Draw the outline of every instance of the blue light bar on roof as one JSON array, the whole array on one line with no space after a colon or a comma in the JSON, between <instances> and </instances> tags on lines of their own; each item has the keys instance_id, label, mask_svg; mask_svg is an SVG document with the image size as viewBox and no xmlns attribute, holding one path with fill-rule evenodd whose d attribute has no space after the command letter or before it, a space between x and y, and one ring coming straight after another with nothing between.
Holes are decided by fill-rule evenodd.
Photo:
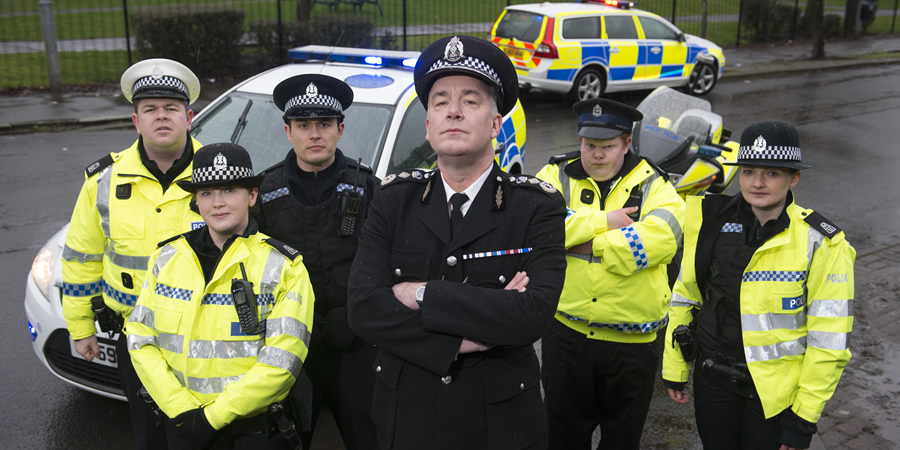
<instances>
[{"instance_id":1,"label":"blue light bar on roof","mask_svg":"<svg viewBox=\"0 0 900 450\"><path fill-rule=\"evenodd\" d=\"M395 51L371 49L364 49L310 45L294 48L288 51L290 58L297 61L307 61L314 60L337 63L366 65L376 67L414 68L420 52L410 51Z\"/></svg>"}]
</instances>

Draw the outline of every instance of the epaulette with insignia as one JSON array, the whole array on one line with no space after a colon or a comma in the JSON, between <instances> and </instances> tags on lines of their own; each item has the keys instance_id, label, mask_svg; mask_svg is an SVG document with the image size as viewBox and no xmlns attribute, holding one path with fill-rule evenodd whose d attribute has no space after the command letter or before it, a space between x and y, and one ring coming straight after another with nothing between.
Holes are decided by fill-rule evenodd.
<instances>
[{"instance_id":1,"label":"epaulette with insignia","mask_svg":"<svg viewBox=\"0 0 900 450\"><path fill-rule=\"evenodd\" d=\"M184 235L180 234L171 237L162 241L157 244L157 248L161 248L169 243L174 241L184 236Z\"/></svg>"},{"instance_id":2,"label":"epaulette with insignia","mask_svg":"<svg viewBox=\"0 0 900 450\"><path fill-rule=\"evenodd\" d=\"M812 211L804 219L811 227L821 232L830 239L832 238L842 231L839 227L835 225L816 211Z\"/></svg>"},{"instance_id":3,"label":"epaulette with insignia","mask_svg":"<svg viewBox=\"0 0 900 450\"><path fill-rule=\"evenodd\" d=\"M669 174L662 169L655 163L651 159L644 157L640 157L657 172L656 173L666 181L669 181Z\"/></svg>"},{"instance_id":4,"label":"epaulette with insignia","mask_svg":"<svg viewBox=\"0 0 900 450\"><path fill-rule=\"evenodd\" d=\"M382 180L381 185L384 186L401 181L424 181L429 179L435 172L429 170L419 169L412 169L414 170L405 171L395 174L389 174Z\"/></svg>"},{"instance_id":5,"label":"epaulette with insignia","mask_svg":"<svg viewBox=\"0 0 900 450\"><path fill-rule=\"evenodd\" d=\"M506 178L510 184L514 186L526 186L537 187L550 194L558 192L557 188L552 184L530 175L523 175L510 175Z\"/></svg>"},{"instance_id":6,"label":"epaulette with insignia","mask_svg":"<svg viewBox=\"0 0 900 450\"><path fill-rule=\"evenodd\" d=\"M86 177L90 177L97 173L103 169L113 164L114 160L111 154L108 154L86 167L85 170Z\"/></svg>"},{"instance_id":7,"label":"epaulette with insignia","mask_svg":"<svg viewBox=\"0 0 900 450\"><path fill-rule=\"evenodd\" d=\"M582 155L579 149L574 151L570 152L553 156L549 158L548 164L556 164L560 162L568 161L579 157Z\"/></svg>"},{"instance_id":8,"label":"epaulette with insignia","mask_svg":"<svg viewBox=\"0 0 900 450\"><path fill-rule=\"evenodd\" d=\"M276 239L272 238L268 238L263 241L265 242L274 248L278 250L283 254L289 259L293 261L297 256L301 254L300 251Z\"/></svg>"}]
</instances>

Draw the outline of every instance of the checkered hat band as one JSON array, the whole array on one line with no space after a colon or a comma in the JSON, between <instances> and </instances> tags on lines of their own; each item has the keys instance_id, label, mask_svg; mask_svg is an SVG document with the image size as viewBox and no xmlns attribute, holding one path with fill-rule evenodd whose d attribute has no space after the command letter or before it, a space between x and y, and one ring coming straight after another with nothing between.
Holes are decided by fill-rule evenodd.
<instances>
[{"instance_id":1,"label":"checkered hat band","mask_svg":"<svg viewBox=\"0 0 900 450\"><path fill-rule=\"evenodd\" d=\"M298 107L316 107L332 109L342 113L343 110L340 102L334 97L321 94L314 96L310 96L304 95L292 98L286 103L285 108L286 112Z\"/></svg>"},{"instance_id":2,"label":"checkered hat band","mask_svg":"<svg viewBox=\"0 0 900 450\"><path fill-rule=\"evenodd\" d=\"M189 97L187 86L180 80L174 77L168 76L163 76L160 78L155 78L151 76L143 77L134 83L132 90L135 94L142 90L162 88L169 90L175 90L183 94L186 98Z\"/></svg>"},{"instance_id":3,"label":"checkered hat band","mask_svg":"<svg viewBox=\"0 0 900 450\"><path fill-rule=\"evenodd\" d=\"M801 161L801 151L799 147L781 146L769 146L762 150L746 146L739 147L738 160L768 160L791 161Z\"/></svg>"},{"instance_id":4,"label":"checkered hat band","mask_svg":"<svg viewBox=\"0 0 900 450\"><path fill-rule=\"evenodd\" d=\"M441 59L435 61L429 69L427 73L449 68L462 68L479 73L494 81L499 88L502 96L503 92L503 85L496 71L489 65L480 59L469 56L462 60L455 62L451 62Z\"/></svg>"},{"instance_id":5,"label":"checkered hat band","mask_svg":"<svg viewBox=\"0 0 900 450\"><path fill-rule=\"evenodd\" d=\"M204 167L194 168L192 172L192 183L198 184L224 181L237 180L245 178L249 178L254 176L252 168L242 167L228 166L222 169L218 169L214 167Z\"/></svg>"}]
</instances>

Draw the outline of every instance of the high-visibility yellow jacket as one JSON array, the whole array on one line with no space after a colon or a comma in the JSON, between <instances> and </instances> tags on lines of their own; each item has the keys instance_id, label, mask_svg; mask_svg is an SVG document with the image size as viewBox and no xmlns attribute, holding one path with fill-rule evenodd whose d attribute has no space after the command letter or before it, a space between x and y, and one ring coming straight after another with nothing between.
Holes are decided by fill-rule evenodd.
<instances>
[{"instance_id":1,"label":"high-visibility yellow jacket","mask_svg":"<svg viewBox=\"0 0 900 450\"><path fill-rule=\"evenodd\" d=\"M131 147L121 152L112 153L86 168L86 179L80 192L72 215L62 255L63 301L64 316L71 337L76 340L88 337L96 333L90 299L101 294L107 306L127 318L135 304L142 285L150 254L157 248L159 242L203 225L202 217L190 209L191 195L173 183L163 192L161 185L142 163L136 141ZM190 179L192 169L190 163L174 181ZM199 142L192 139L194 152L202 146Z\"/></svg>"},{"instance_id":2,"label":"high-visibility yellow jacket","mask_svg":"<svg viewBox=\"0 0 900 450\"><path fill-rule=\"evenodd\" d=\"M565 163L546 165L536 176L553 184L566 197L568 209L565 244L566 249L592 240L593 255L583 255L567 252L566 278L556 317L560 322L592 339L631 343L649 342L655 339L657 329L666 324L666 311L671 293L668 286L666 268L680 245L684 210L684 203L671 184L642 159L624 176L614 181L604 204L600 202L601 194L596 182L585 175L579 159L572 159L567 165L578 165L567 172ZM606 212L623 208L637 186L641 190L639 221L619 229L608 229Z\"/></svg>"},{"instance_id":3,"label":"high-visibility yellow jacket","mask_svg":"<svg viewBox=\"0 0 900 450\"><path fill-rule=\"evenodd\" d=\"M222 254L210 282L206 283L198 258L183 235L163 246L151 257L150 266L139 300L126 324L127 344L136 371L148 392L163 412L170 418L202 406L211 425L218 430L237 419L252 417L264 412L269 405L286 398L307 356L314 304L313 291L299 252L260 233L237 237ZM257 299L257 318L265 327L264 333L249 336L242 331L231 293L232 280L243 278L239 263L242 263ZM193 233L208 232L203 228Z\"/></svg>"},{"instance_id":4,"label":"high-visibility yellow jacket","mask_svg":"<svg viewBox=\"0 0 900 450\"><path fill-rule=\"evenodd\" d=\"M771 238L757 249L743 273L740 291L741 332L747 365L767 418L773 417L790 407L800 418L815 423L820 417L826 402L832 395L844 368L850 359L848 340L853 321L854 265L856 252L846 240L843 232L813 211L790 202L786 209L790 222L789 227ZM704 197L688 197L683 262L669 310L669 331L692 320L691 309L704 306L704 281L698 282L698 272L709 271L697 262L709 258L697 254L698 246L739 225L725 222L723 206L730 197L708 195ZM688 382L690 367L669 332L666 336L662 378L677 383Z\"/></svg>"}]
</instances>

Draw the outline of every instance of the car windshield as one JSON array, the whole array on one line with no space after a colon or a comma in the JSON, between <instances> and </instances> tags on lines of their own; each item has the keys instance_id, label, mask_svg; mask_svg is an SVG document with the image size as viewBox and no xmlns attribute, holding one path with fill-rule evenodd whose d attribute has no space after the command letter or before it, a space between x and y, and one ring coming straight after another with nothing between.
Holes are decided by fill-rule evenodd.
<instances>
[{"instance_id":1,"label":"car windshield","mask_svg":"<svg viewBox=\"0 0 900 450\"><path fill-rule=\"evenodd\" d=\"M496 36L507 38L515 38L522 41L529 42L536 42L539 38L544 16L537 14L515 10L507 10L496 29Z\"/></svg>"},{"instance_id":2,"label":"car windshield","mask_svg":"<svg viewBox=\"0 0 900 450\"><path fill-rule=\"evenodd\" d=\"M191 134L203 144L226 142L236 143L247 149L251 156L254 168L260 171L284 159L291 146L285 134L282 113L275 105L271 96L238 92L232 92L227 98L213 106L213 110L205 114L193 124ZM374 167L384 142L388 124L394 111L393 106L358 103L354 103L345 113L345 131L337 145L346 156L354 159L361 158L364 163Z\"/></svg>"}]
</instances>

